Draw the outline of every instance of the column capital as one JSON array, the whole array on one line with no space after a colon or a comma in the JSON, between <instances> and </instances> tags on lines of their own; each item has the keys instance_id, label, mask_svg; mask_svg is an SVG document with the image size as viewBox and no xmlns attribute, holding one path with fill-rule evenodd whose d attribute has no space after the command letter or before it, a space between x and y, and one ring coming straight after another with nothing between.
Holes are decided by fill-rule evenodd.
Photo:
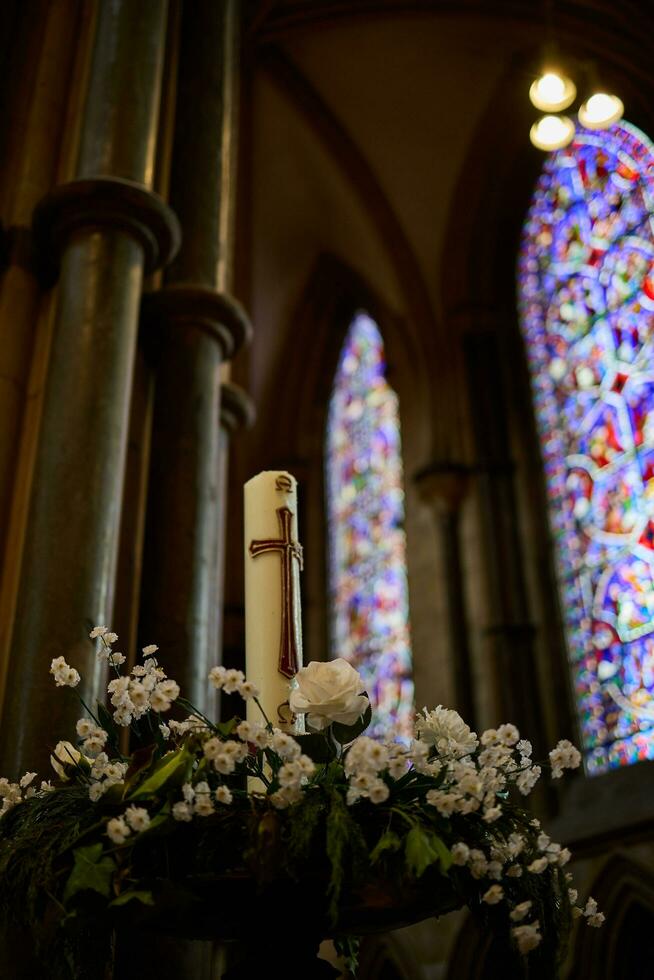
<instances>
[{"instance_id":1,"label":"column capital","mask_svg":"<svg viewBox=\"0 0 654 980\"><path fill-rule=\"evenodd\" d=\"M254 402L242 387L231 382L227 381L222 383L221 388L220 425L231 435L239 429L252 427L255 421L256 413Z\"/></svg>"},{"instance_id":2,"label":"column capital","mask_svg":"<svg viewBox=\"0 0 654 980\"><path fill-rule=\"evenodd\" d=\"M237 350L250 341L252 330L249 318L241 304L229 295L200 284L186 283L172 283L155 292L145 294L143 298L143 308L146 320L154 325L154 320L175 326L187 325L212 337L221 346L223 359L231 358Z\"/></svg>"},{"instance_id":3,"label":"column capital","mask_svg":"<svg viewBox=\"0 0 654 980\"><path fill-rule=\"evenodd\" d=\"M56 187L36 206L33 216L33 230L36 253L43 278L50 283L56 277L60 255L68 240L75 232L97 228L122 230L134 237L144 248L144 272L148 274L168 264L179 249L181 238L181 229L176 215L161 197L142 184L126 179L108 176L98 177L76 180Z\"/></svg>"},{"instance_id":4,"label":"column capital","mask_svg":"<svg viewBox=\"0 0 654 980\"><path fill-rule=\"evenodd\" d=\"M471 469L467 464L453 461L435 461L419 470L412 478L422 500L429 505L434 506L443 513L454 514L458 511L468 491L471 477Z\"/></svg>"}]
</instances>

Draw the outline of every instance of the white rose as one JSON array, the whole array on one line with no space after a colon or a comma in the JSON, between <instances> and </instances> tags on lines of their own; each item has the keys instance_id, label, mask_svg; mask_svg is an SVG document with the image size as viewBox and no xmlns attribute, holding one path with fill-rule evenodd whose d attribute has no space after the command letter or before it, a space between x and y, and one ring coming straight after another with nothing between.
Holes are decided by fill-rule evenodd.
<instances>
[{"instance_id":1,"label":"white rose","mask_svg":"<svg viewBox=\"0 0 654 980\"><path fill-rule=\"evenodd\" d=\"M295 676L297 686L291 692L289 700L291 711L295 714L307 713L307 723L316 730L322 730L334 721L346 725L353 725L365 712L369 703L368 698L362 693L364 686L361 678L357 671L343 658L324 663L315 661L300 669Z\"/></svg>"}]
</instances>

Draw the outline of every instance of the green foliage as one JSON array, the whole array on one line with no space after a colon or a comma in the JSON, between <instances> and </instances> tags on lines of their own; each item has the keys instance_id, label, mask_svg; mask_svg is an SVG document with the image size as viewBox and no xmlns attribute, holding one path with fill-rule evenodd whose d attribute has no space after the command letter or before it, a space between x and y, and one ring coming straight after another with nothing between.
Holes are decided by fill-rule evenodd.
<instances>
[{"instance_id":1,"label":"green foliage","mask_svg":"<svg viewBox=\"0 0 654 980\"><path fill-rule=\"evenodd\" d=\"M120 907L132 901L137 901L148 906L155 906L155 901L151 891L135 890L129 890L123 892L109 904L114 907Z\"/></svg>"},{"instance_id":2,"label":"green foliage","mask_svg":"<svg viewBox=\"0 0 654 980\"><path fill-rule=\"evenodd\" d=\"M392 831L385 831L382 835L370 853L370 858L371 864L377 863L384 854L394 853L398 851L402 848L402 842L399 836Z\"/></svg>"},{"instance_id":3,"label":"green foliage","mask_svg":"<svg viewBox=\"0 0 654 980\"><path fill-rule=\"evenodd\" d=\"M420 877L431 864L439 863L442 871L446 873L452 862L451 854L440 838L435 834L424 830L417 825L411 828L407 836L404 845L406 866L416 877Z\"/></svg>"},{"instance_id":4,"label":"green foliage","mask_svg":"<svg viewBox=\"0 0 654 980\"><path fill-rule=\"evenodd\" d=\"M341 745L346 745L362 734L369 725L372 718L372 712L370 702L369 702L364 714L352 725L347 726L336 722L332 723L331 728L334 739Z\"/></svg>"},{"instance_id":5,"label":"green foliage","mask_svg":"<svg viewBox=\"0 0 654 980\"><path fill-rule=\"evenodd\" d=\"M162 791L178 787L189 779L193 768L194 755L185 745L175 751L167 753L154 767L151 772L126 798L130 800L139 800Z\"/></svg>"},{"instance_id":6,"label":"green foliage","mask_svg":"<svg viewBox=\"0 0 654 980\"><path fill-rule=\"evenodd\" d=\"M326 825L326 852L331 868L331 875L327 893L329 900L328 914L334 923L338 919L339 904L346 877L348 862L352 867L355 878L362 864L367 863L368 853L366 842L360 827L354 819L341 794L334 789L329 796L329 808Z\"/></svg>"},{"instance_id":7,"label":"green foliage","mask_svg":"<svg viewBox=\"0 0 654 980\"><path fill-rule=\"evenodd\" d=\"M103 854L103 843L96 843L74 849L72 855L74 863L72 870L64 888L63 899L64 904L68 904L73 897L80 892L91 890L96 892L106 898L110 896L112 878L116 868L116 864L112 857Z\"/></svg>"}]
</instances>

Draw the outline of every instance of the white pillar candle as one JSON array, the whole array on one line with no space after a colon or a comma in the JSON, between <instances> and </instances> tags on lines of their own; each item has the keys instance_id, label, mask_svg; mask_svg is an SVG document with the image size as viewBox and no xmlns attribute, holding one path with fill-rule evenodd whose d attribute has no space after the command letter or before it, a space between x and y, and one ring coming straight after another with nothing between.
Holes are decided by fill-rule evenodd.
<instances>
[{"instance_id":1,"label":"white pillar candle","mask_svg":"<svg viewBox=\"0 0 654 980\"><path fill-rule=\"evenodd\" d=\"M283 471L264 471L247 482L244 488L246 675L259 689L261 705L272 723L287 730L297 730L297 722L292 720L287 706L280 709L288 700L290 683L296 670L302 666L302 646L299 575L301 564L301 549L298 539L297 510L297 484L295 478ZM257 705L250 701L248 705L248 720L262 720Z\"/></svg>"}]
</instances>

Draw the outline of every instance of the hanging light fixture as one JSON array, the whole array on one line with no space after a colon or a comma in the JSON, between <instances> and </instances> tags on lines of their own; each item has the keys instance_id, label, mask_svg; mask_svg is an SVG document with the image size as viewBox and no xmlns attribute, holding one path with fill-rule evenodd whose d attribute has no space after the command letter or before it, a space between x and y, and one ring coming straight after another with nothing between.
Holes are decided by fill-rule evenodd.
<instances>
[{"instance_id":1,"label":"hanging light fixture","mask_svg":"<svg viewBox=\"0 0 654 980\"><path fill-rule=\"evenodd\" d=\"M546 71L534 81L529 90L529 98L533 105L541 111L549 113L558 112L570 106L576 97L576 86L570 78L556 71Z\"/></svg>"},{"instance_id":2,"label":"hanging light fixture","mask_svg":"<svg viewBox=\"0 0 654 980\"><path fill-rule=\"evenodd\" d=\"M567 116L548 115L541 117L530 129L530 139L533 145L544 151L552 151L563 148L571 143L574 137L575 127L571 119Z\"/></svg>"},{"instance_id":3,"label":"hanging light fixture","mask_svg":"<svg viewBox=\"0 0 654 980\"><path fill-rule=\"evenodd\" d=\"M599 130L607 128L620 119L624 112L624 106L621 100L614 95L602 91L593 93L580 107L578 113L579 121L584 128L595 130Z\"/></svg>"}]
</instances>

